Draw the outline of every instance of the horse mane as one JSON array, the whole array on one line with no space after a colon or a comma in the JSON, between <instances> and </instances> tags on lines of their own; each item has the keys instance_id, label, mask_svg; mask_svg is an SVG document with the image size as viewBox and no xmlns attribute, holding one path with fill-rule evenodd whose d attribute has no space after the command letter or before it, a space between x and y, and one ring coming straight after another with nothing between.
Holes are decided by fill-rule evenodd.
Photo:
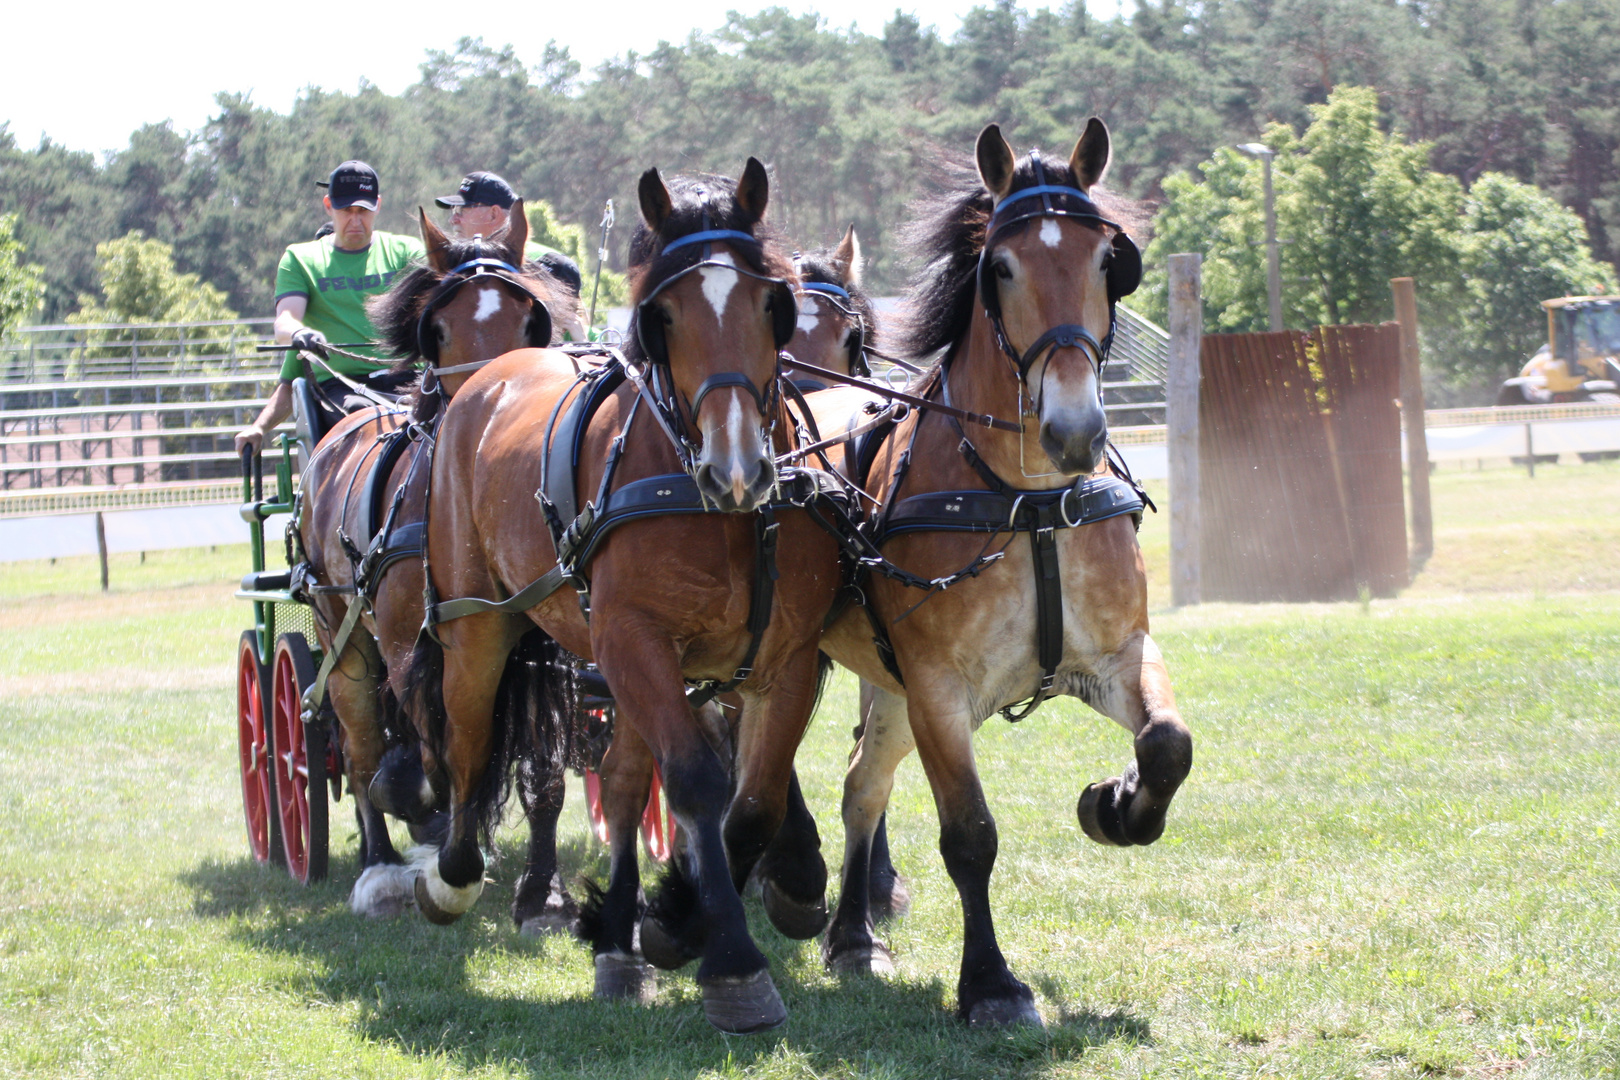
<instances>
[{"instance_id":1,"label":"horse mane","mask_svg":"<svg viewBox=\"0 0 1620 1080\"><path fill-rule=\"evenodd\" d=\"M388 290L368 300L365 306L379 337L378 344L385 353L397 359L393 371L405 371L421 360L417 338L417 328L422 311L438 286L447 276L424 262L417 262L397 276ZM580 309L580 297L543 262L531 261L522 266L522 279L552 314L554 325L561 325L563 312ZM446 239L445 258L450 266L459 266L476 258L505 258L506 253L502 244L507 230L503 227L488 238Z\"/></svg>"},{"instance_id":2,"label":"horse mane","mask_svg":"<svg viewBox=\"0 0 1620 1080\"><path fill-rule=\"evenodd\" d=\"M656 233L639 219L629 247L629 270L632 316L624 348L627 358L638 361L644 360L639 333L640 304L662 283L701 259L701 246L691 245L668 255L662 254L663 246L682 236L707 229L740 231L753 235L759 242L757 247L744 244L733 248L751 271L767 276L792 280L795 271L778 232L763 221L756 221L737 204L735 179L708 173L663 177L673 207L661 230Z\"/></svg>"},{"instance_id":3,"label":"horse mane","mask_svg":"<svg viewBox=\"0 0 1620 1080\"><path fill-rule=\"evenodd\" d=\"M837 272L836 249L831 246L802 253L795 258L795 265L800 282L819 282L843 288L849 295L849 306L859 314L863 324L864 344L875 348L877 344L877 325L870 298L858 282L846 279Z\"/></svg>"},{"instance_id":4,"label":"horse mane","mask_svg":"<svg viewBox=\"0 0 1620 1080\"><path fill-rule=\"evenodd\" d=\"M938 193L920 198L911 205L911 222L901 230L901 244L920 268L910 281L896 335L898 353L911 360L923 360L958 343L966 334L977 302L977 268L992 207L992 195L985 189L971 158L944 154L935 164ZM1103 214L1133 232L1142 229L1145 217L1139 204L1098 184L1089 193ZM1067 159L1032 151L1042 164L1047 184L1075 184L1075 178ZM1034 186L1037 181L1030 153L1018 157L1011 190Z\"/></svg>"}]
</instances>

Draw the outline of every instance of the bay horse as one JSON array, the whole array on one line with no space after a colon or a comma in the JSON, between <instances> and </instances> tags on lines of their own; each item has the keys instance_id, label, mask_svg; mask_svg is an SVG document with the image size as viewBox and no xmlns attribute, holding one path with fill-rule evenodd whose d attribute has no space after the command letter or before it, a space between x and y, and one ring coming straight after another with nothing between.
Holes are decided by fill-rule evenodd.
<instances>
[{"instance_id":1,"label":"bay horse","mask_svg":"<svg viewBox=\"0 0 1620 1080\"><path fill-rule=\"evenodd\" d=\"M424 617L420 533L425 500L424 428L409 423L409 409L423 417L451 397L478 363L533 343L550 344L553 313L577 316L578 294L536 264L521 270L528 224L519 203L508 228L490 239L452 240L421 214L426 261L401 275L389 291L371 302L370 312L384 347L399 359L396 371L427 361L429 392L406 400L400 411L370 408L346 418L324 437L302 478L297 534L307 568L308 591L321 643L328 651L354 600L357 576L370 600L337 659L326 685L340 727L344 761L360 830L360 873L349 899L355 912L375 916L395 915L413 902L410 875L389 838L384 811L405 817L417 832L431 821L434 808L416 798L421 773L416 732L397 707L406 692L404 674ZM563 765L572 748L573 726L556 724L514 684L500 704L514 713L513 729L518 785L531 833L528 859L513 904L513 918L526 932L567 927L575 908L556 871L555 826L563 804ZM380 531L388 540L368 562L362 553Z\"/></svg>"},{"instance_id":2,"label":"bay horse","mask_svg":"<svg viewBox=\"0 0 1620 1080\"><path fill-rule=\"evenodd\" d=\"M839 972L892 970L892 953L874 936L867 887L872 839L900 760L915 746L937 802L942 859L959 893L965 923L956 1012L971 1025L1041 1024L1031 992L1009 969L997 942L988 893L998 836L974 763L972 734L995 711L1020 720L1050 694L1073 695L1126 728L1135 738L1135 760L1121 775L1086 787L1076 809L1086 836L1105 845L1149 844L1160 837L1172 797L1191 768L1191 737L1177 710L1163 657L1149 635L1146 581L1134 527L1144 503L1132 485L1105 475L1106 421L1099 385L1116 301L1136 287L1140 257L1123 228L1106 218L1090 195L1110 160L1108 129L1093 117L1066 162L1034 151L1020 162L995 124L976 140L976 173L961 168L948 195L913 230L923 268L910 290L911 320L902 335L901 352L917 361L944 351L911 388L927 398L1018 422L1017 433L961 425L946 415L922 409L857 445L845 445L839 467L872 494L869 534L891 563L915 575L912 584L951 581L950 588L917 589L878 573L864 584L870 612L850 608L831 626L820 647L866 681L864 728L844 790L845 860L838 906L824 948L829 967ZM822 432L850 430L861 394L838 390L809 397Z\"/></svg>"},{"instance_id":3,"label":"bay horse","mask_svg":"<svg viewBox=\"0 0 1620 1080\"><path fill-rule=\"evenodd\" d=\"M424 757L432 783L447 792L450 831L415 883L416 901L432 917L453 918L471 907L484 883L478 824L488 816L487 762L503 737L494 703L509 653L534 632L598 666L616 702L615 736L600 768L613 857L609 887L588 912L600 997L636 997L646 990L636 949L639 880L636 831L655 760L686 841L661 891L640 920L639 939L647 959L670 968L698 958L705 1017L720 1030L741 1034L774 1026L787 1016L762 954L750 936L738 888L763 858L777 909L824 909L825 867L814 835L791 837L797 865L767 857L784 830L795 755L824 673L815 645L841 579L836 543L800 506L810 474L774 465L795 439L778 386L778 354L796 323L789 261L762 224L770 192L765 168L751 157L740 179L642 175L638 192L642 219L631 245L633 321L624 361L593 368L558 351L512 353L471 376L446 407L433 460L426 540L433 595L436 624L411 659L418 700L441 709L428 725ZM743 701L731 771L693 702L734 689Z\"/></svg>"}]
</instances>

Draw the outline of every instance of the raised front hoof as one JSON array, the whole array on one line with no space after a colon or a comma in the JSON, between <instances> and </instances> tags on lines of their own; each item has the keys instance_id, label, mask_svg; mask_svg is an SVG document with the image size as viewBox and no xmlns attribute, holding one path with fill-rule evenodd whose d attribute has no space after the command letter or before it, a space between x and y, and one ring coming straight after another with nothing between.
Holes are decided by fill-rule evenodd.
<instances>
[{"instance_id":1,"label":"raised front hoof","mask_svg":"<svg viewBox=\"0 0 1620 1080\"><path fill-rule=\"evenodd\" d=\"M872 976L884 978L894 975L896 968L894 954L884 943L875 939L871 939L864 943L827 950L824 955L824 961L829 972L841 976Z\"/></svg>"},{"instance_id":2,"label":"raised front hoof","mask_svg":"<svg viewBox=\"0 0 1620 1080\"><path fill-rule=\"evenodd\" d=\"M1026 990L1024 995L984 999L974 1004L967 1012L965 1019L969 1026L975 1028L1001 1028L1017 1026L1044 1028L1044 1022L1035 1007L1032 999Z\"/></svg>"},{"instance_id":3,"label":"raised front hoof","mask_svg":"<svg viewBox=\"0 0 1620 1080\"><path fill-rule=\"evenodd\" d=\"M874 876L869 891L869 909L874 922L883 922L902 917L909 913L911 905L911 895L904 879L897 875L883 882Z\"/></svg>"},{"instance_id":4,"label":"raised front hoof","mask_svg":"<svg viewBox=\"0 0 1620 1080\"><path fill-rule=\"evenodd\" d=\"M1088 837L1097 843L1109 846L1130 846L1132 842L1128 837L1124 825L1124 809L1121 805L1120 778L1112 778L1103 782L1090 784L1082 793L1077 804L1077 815L1081 828ZM1128 795L1122 798L1128 804Z\"/></svg>"},{"instance_id":5,"label":"raised front hoof","mask_svg":"<svg viewBox=\"0 0 1620 1080\"><path fill-rule=\"evenodd\" d=\"M653 969L635 957L617 951L597 954L594 959L595 973L594 996L599 1001L617 1001L644 1004L650 1003L656 995L656 983Z\"/></svg>"},{"instance_id":6,"label":"raised front hoof","mask_svg":"<svg viewBox=\"0 0 1620 1080\"><path fill-rule=\"evenodd\" d=\"M713 978L701 984L705 1018L717 1029L728 1034L751 1034L775 1028L786 1020L787 1012L767 969L746 976Z\"/></svg>"},{"instance_id":7,"label":"raised front hoof","mask_svg":"<svg viewBox=\"0 0 1620 1080\"><path fill-rule=\"evenodd\" d=\"M448 911L440 907L431 897L425 874L417 874L414 884L414 897L417 907L428 920L437 925L448 925L457 921L463 913Z\"/></svg>"},{"instance_id":8,"label":"raised front hoof","mask_svg":"<svg viewBox=\"0 0 1620 1080\"><path fill-rule=\"evenodd\" d=\"M651 917L643 916L639 925L638 937L641 953L648 963L662 970L678 970L697 958L698 954L686 948L679 939L671 936L663 926Z\"/></svg>"},{"instance_id":9,"label":"raised front hoof","mask_svg":"<svg viewBox=\"0 0 1620 1080\"><path fill-rule=\"evenodd\" d=\"M786 937L797 940L807 940L818 936L827 926L830 916L824 898L818 898L815 902L807 904L791 898L771 881L767 879L762 882L762 899L767 914L773 926Z\"/></svg>"}]
</instances>

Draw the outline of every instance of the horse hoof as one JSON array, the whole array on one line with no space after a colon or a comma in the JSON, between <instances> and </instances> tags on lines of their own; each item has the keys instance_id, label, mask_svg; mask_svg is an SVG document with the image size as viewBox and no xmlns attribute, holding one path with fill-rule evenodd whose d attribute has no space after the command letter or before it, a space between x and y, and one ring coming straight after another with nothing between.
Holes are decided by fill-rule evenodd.
<instances>
[{"instance_id":1,"label":"horse hoof","mask_svg":"<svg viewBox=\"0 0 1620 1080\"><path fill-rule=\"evenodd\" d=\"M762 884L762 895L764 907L773 926L786 937L797 940L807 940L818 936L826 927L829 921L829 912L824 899L819 899L812 904L804 904L790 898L770 880L766 879Z\"/></svg>"},{"instance_id":2,"label":"horse hoof","mask_svg":"<svg viewBox=\"0 0 1620 1080\"><path fill-rule=\"evenodd\" d=\"M565 934L571 931L575 918L566 911L549 908L542 912L523 919L519 924L520 936L535 938L555 934Z\"/></svg>"},{"instance_id":3,"label":"horse hoof","mask_svg":"<svg viewBox=\"0 0 1620 1080\"><path fill-rule=\"evenodd\" d=\"M787 1019L787 1011L766 968L751 975L714 978L702 984L703 1004L706 1019L717 1029L727 1034L750 1034L777 1027Z\"/></svg>"},{"instance_id":4,"label":"horse hoof","mask_svg":"<svg viewBox=\"0 0 1620 1080\"><path fill-rule=\"evenodd\" d=\"M1130 846L1124 834L1116 801L1119 780L1112 779L1104 782L1090 784L1084 789L1077 803L1077 817L1084 832L1093 841L1106 846Z\"/></svg>"},{"instance_id":5,"label":"horse hoof","mask_svg":"<svg viewBox=\"0 0 1620 1080\"><path fill-rule=\"evenodd\" d=\"M595 972L594 998L604 1001L623 1001L647 1004L654 999L656 992L653 969L635 958L621 952L598 953L594 958Z\"/></svg>"},{"instance_id":6,"label":"horse hoof","mask_svg":"<svg viewBox=\"0 0 1620 1080\"><path fill-rule=\"evenodd\" d=\"M969 1012L967 1020L970 1027L979 1028L1025 1026L1044 1028L1044 1022L1030 999L1020 996L1009 998L994 998L982 1000L974 1005Z\"/></svg>"},{"instance_id":7,"label":"horse hoof","mask_svg":"<svg viewBox=\"0 0 1620 1080\"><path fill-rule=\"evenodd\" d=\"M697 957L690 953L654 919L644 916L640 921L638 934L640 951L649 964L663 970L679 970Z\"/></svg>"},{"instance_id":8,"label":"horse hoof","mask_svg":"<svg viewBox=\"0 0 1620 1080\"><path fill-rule=\"evenodd\" d=\"M355 913L373 918L393 918L412 907L413 893L409 872L403 867L390 864L377 864L366 868L357 879L350 896L350 906Z\"/></svg>"},{"instance_id":9,"label":"horse hoof","mask_svg":"<svg viewBox=\"0 0 1620 1080\"><path fill-rule=\"evenodd\" d=\"M430 922L439 925L449 925L458 920L462 914L445 911L434 902L429 892L425 874L417 874L414 884L414 896L417 907Z\"/></svg>"},{"instance_id":10,"label":"horse hoof","mask_svg":"<svg viewBox=\"0 0 1620 1080\"><path fill-rule=\"evenodd\" d=\"M911 906L911 895L903 879L897 876L885 887L875 882L869 896L869 905L874 921L883 922L902 917L908 914Z\"/></svg>"},{"instance_id":11,"label":"horse hoof","mask_svg":"<svg viewBox=\"0 0 1620 1080\"><path fill-rule=\"evenodd\" d=\"M874 940L868 945L843 949L826 957L826 968L836 975L869 975L879 977L889 977L895 973L896 967L893 952L880 941Z\"/></svg>"}]
</instances>

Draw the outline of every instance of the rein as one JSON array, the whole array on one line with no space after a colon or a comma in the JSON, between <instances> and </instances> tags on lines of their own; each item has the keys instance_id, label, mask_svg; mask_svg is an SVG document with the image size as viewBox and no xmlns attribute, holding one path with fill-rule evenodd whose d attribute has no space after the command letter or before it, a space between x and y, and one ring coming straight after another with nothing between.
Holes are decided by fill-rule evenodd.
<instances>
[{"instance_id":1,"label":"rein","mask_svg":"<svg viewBox=\"0 0 1620 1080\"><path fill-rule=\"evenodd\" d=\"M990 415L977 413L892 388L882 384L796 360L791 354L781 353L781 359L787 366L838 382L863 389L881 396L919 408L943 413L956 419L988 428L1017 433L1024 431L1022 425L998 419Z\"/></svg>"}]
</instances>

